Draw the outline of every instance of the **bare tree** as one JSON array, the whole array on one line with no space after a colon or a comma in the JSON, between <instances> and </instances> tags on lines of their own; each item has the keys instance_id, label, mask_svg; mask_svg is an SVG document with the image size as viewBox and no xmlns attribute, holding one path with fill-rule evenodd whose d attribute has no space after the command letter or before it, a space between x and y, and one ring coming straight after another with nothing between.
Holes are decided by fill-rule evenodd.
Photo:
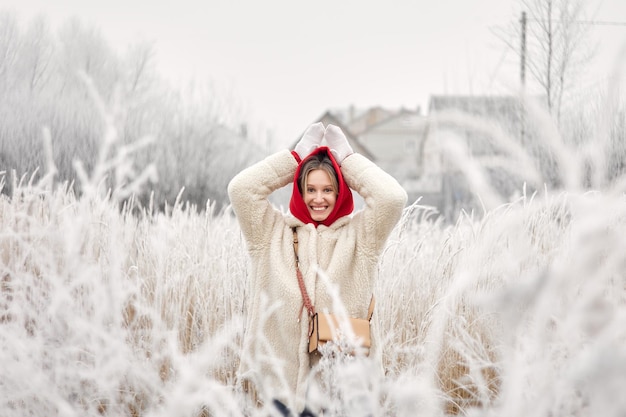
<instances>
[{"instance_id":1,"label":"bare tree","mask_svg":"<svg viewBox=\"0 0 626 417\"><path fill-rule=\"evenodd\" d=\"M521 64L538 86L540 94L544 97L548 108L557 121L560 119L564 101L575 85L576 78L593 55L593 48L588 44L590 27L585 18L585 0L519 0L523 11L526 15L526 19L517 22L497 34L520 58Z\"/></svg>"},{"instance_id":2,"label":"bare tree","mask_svg":"<svg viewBox=\"0 0 626 417\"><path fill-rule=\"evenodd\" d=\"M556 118L560 119L564 95L571 86L577 74L582 68L585 62L590 56L590 50L584 47L585 40L588 36L589 26L583 23L584 12L582 0L531 0L526 0L532 23L529 27L529 32L536 43L530 51L537 55L536 60L533 55L527 60L529 70L544 90L548 107Z\"/></svg>"},{"instance_id":3,"label":"bare tree","mask_svg":"<svg viewBox=\"0 0 626 417\"><path fill-rule=\"evenodd\" d=\"M51 64L53 60L55 49L54 51L53 37L50 32L48 22L41 16L33 20L22 37L22 43L19 56L21 72L25 78L30 92L40 87L48 81L51 75Z\"/></svg>"},{"instance_id":4,"label":"bare tree","mask_svg":"<svg viewBox=\"0 0 626 417\"><path fill-rule=\"evenodd\" d=\"M19 31L15 14L7 12L0 12L0 84L6 89L13 80L11 72L15 65L19 48Z\"/></svg>"},{"instance_id":5,"label":"bare tree","mask_svg":"<svg viewBox=\"0 0 626 417\"><path fill-rule=\"evenodd\" d=\"M173 202L184 187L183 199L203 208L209 199L216 208L227 204L226 186L234 174L251 162L264 156L252 136L241 133L243 113L213 89L192 84L186 94L174 91L156 72L152 46L148 43L133 45L122 55L110 47L98 30L84 25L76 19L69 21L53 34L44 18L35 19L21 32L15 16L9 13L0 13L0 98L0 170L9 173L15 169L18 176L28 175L45 168L42 135L43 127L49 132L51 157L58 182L76 180L76 160L88 174L96 165L102 138L113 130L117 139L107 150L113 153L148 137L153 139L152 145L133 155L135 167L140 170L155 165L159 180L154 189L154 203ZM144 188L138 196L139 201L148 201L153 190ZM81 194L80 180L71 185ZM0 192L11 193L10 187L6 186Z\"/></svg>"},{"instance_id":6,"label":"bare tree","mask_svg":"<svg viewBox=\"0 0 626 417\"><path fill-rule=\"evenodd\" d=\"M74 87L81 84L79 74L82 73L93 79L97 89L109 98L117 84L121 82L120 69L120 63L116 53L108 44L97 28L84 26L78 19L71 19L59 30L58 39L60 48L58 56L60 60L61 71L60 75L64 78L64 85Z\"/></svg>"}]
</instances>

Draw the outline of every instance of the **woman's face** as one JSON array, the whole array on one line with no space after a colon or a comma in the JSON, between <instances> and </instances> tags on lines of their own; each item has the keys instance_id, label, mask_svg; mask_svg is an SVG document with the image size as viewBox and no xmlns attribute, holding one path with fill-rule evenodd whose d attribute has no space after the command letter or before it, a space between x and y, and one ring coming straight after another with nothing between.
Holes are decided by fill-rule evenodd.
<instances>
[{"instance_id":1,"label":"woman's face","mask_svg":"<svg viewBox=\"0 0 626 417\"><path fill-rule=\"evenodd\" d=\"M319 169L314 169L308 175L306 181L306 186L303 195L303 199L313 220L319 222L324 221L332 212L336 202L337 197L337 193L333 186L329 175L326 171Z\"/></svg>"}]
</instances>

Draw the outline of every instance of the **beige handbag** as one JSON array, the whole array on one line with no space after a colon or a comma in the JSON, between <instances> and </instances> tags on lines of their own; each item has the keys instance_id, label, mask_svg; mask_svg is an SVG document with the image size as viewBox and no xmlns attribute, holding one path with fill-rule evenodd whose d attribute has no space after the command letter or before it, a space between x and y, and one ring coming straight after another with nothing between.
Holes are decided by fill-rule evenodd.
<instances>
[{"instance_id":1,"label":"beige handbag","mask_svg":"<svg viewBox=\"0 0 626 417\"><path fill-rule=\"evenodd\" d=\"M315 352L326 343L340 338L342 322L340 318L333 314L325 313L316 313L306 290L301 272L299 268L298 245L296 227L293 228L294 244L294 252L295 256L297 277L303 300L303 308L306 307L309 318L309 353ZM371 345L370 328L370 322L372 317L375 304L373 295L369 307L367 319L357 318L348 318L353 334L360 340L360 345L365 351L368 356Z\"/></svg>"},{"instance_id":2,"label":"beige handbag","mask_svg":"<svg viewBox=\"0 0 626 417\"><path fill-rule=\"evenodd\" d=\"M335 340L341 335L340 330L340 320L336 315L325 313L316 313L310 319L309 350L310 353L315 351L329 341ZM366 349L365 353L369 355L369 348L371 347L370 326L371 317L373 313L374 299L372 298L370 305L370 309L367 319L355 318L348 318L349 323L354 334L360 342L360 346Z\"/></svg>"}]
</instances>

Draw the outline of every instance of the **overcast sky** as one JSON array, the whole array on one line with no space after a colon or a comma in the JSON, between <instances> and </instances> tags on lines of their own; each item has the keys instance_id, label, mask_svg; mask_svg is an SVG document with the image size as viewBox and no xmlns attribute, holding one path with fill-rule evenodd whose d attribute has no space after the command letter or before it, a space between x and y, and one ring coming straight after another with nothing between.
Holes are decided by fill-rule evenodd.
<instances>
[{"instance_id":1,"label":"overcast sky","mask_svg":"<svg viewBox=\"0 0 626 417\"><path fill-rule=\"evenodd\" d=\"M517 56L494 34L494 30L520 20L521 10L518 0L378 0L319 0L306 2L298 0L148 0L0 0L2 8L16 11L20 20L26 21L36 14L44 14L55 26L74 15L86 24L94 24L114 47L123 48L138 41L153 41L156 49L159 71L175 83L186 82L192 77L213 82L227 95L235 97L244 107L249 118L274 130L277 143L289 143L328 108L354 105L364 107L380 105L391 108L426 108L431 94L472 94L513 92L519 85L519 62ZM626 39L626 26L594 26L594 34L601 42L596 68L587 82L597 82L602 79ZM599 5L595 20L626 22L626 0L587 1Z\"/></svg>"}]
</instances>

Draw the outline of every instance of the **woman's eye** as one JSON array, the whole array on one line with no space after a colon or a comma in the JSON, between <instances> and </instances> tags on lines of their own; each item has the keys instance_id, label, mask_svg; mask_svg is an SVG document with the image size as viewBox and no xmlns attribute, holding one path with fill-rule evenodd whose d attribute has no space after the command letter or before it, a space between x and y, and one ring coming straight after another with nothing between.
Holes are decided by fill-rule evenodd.
<instances>
[{"instance_id":1,"label":"woman's eye","mask_svg":"<svg viewBox=\"0 0 626 417\"><path fill-rule=\"evenodd\" d=\"M307 188L307 192L309 193L313 193L315 190L312 188Z\"/></svg>"},{"instance_id":2,"label":"woman's eye","mask_svg":"<svg viewBox=\"0 0 626 417\"><path fill-rule=\"evenodd\" d=\"M327 188L323 191L326 193L331 193L333 190L329 188Z\"/></svg>"}]
</instances>

